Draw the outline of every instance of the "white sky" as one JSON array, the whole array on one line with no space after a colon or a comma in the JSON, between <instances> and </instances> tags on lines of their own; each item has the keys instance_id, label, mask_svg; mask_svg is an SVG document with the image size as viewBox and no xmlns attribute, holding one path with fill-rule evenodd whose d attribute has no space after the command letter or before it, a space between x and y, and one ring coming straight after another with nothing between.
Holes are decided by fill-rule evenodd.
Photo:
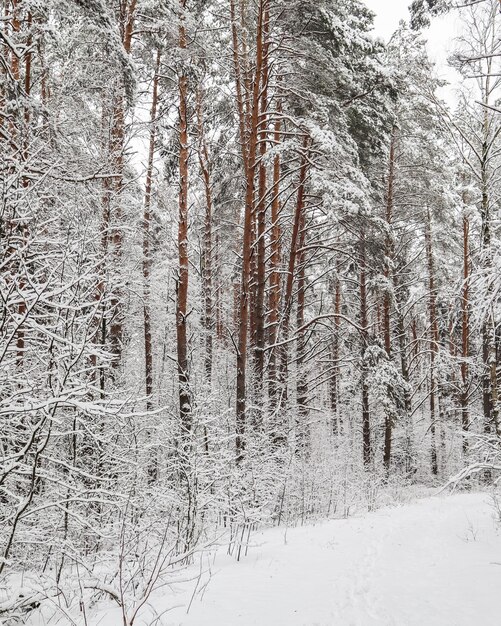
<instances>
[{"instance_id":1,"label":"white sky","mask_svg":"<svg viewBox=\"0 0 501 626\"><path fill-rule=\"evenodd\" d=\"M436 72L439 77L448 81L452 85L443 89L441 95L450 105L454 105L456 101L454 93L461 77L447 64L447 60L454 47L454 38L457 34L459 27L453 15L449 15L433 19L431 27L423 34L428 41L428 51L430 58L436 65ZM368 7L376 14L375 25L375 33L383 39L387 41L398 26L400 20L404 19L408 21L409 17L408 7L412 0L364 0Z\"/></svg>"}]
</instances>

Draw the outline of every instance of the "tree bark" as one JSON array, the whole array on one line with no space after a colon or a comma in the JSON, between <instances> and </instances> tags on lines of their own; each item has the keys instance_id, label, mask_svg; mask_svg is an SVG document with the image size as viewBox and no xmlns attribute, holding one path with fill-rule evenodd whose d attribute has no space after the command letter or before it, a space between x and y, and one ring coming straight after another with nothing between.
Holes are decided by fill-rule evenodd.
<instances>
[{"instance_id":1,"label":"tree bark","mask_svg":"<svg viewBox=\"0 0 501 626\"><path fill-rule=\"evenodd\" d=\"M275 346L278 336L279 312L281 289L280 267L282 254L281 253L280 194L281 159L279 152L274 156L273 171L273 192L271 206L270 267L269 290L269 317L268 322L269 330L268 341L270 348L269 375L269 393L272 409L275 410L277 405L277 350ZM275 148L280 144L281 136L281 101L279 96L276 107L273 139Z\"/></svg>"},{"instance_id":2,"label":"tree bark","mask_svg":"<svg viewBox=\"0 0 501 626\"><path fill-rule=\"evenodd\" d=\"M404 315L402 311L403 303L399 301L398 309L396 313L397 319L397 323L398 343L400 355L400 365L402 378L407 385L403 395L404 405L404 410L405 444L405 468L407 475L412 474L414 470L413 437L412 404L410 384L410 373L408 359L408 343L406 339L407 335L405 325Z\"/></svg>"},{"instance_id":3,"label":"tree bark","mask_svg":"<svg viewBox=\"0 0 501 626\"><path fill-rule=\"evenodd\" d=\"M26 163L28 156L28 135L29 107L26 105L24 116L24 129L21 117L16 121L11 121L11 134L14 151L20 152L19 157L21 163ZM26 286L26 280L22 273L22 267L19 263L20 273L18 277L21 300L18 306L18 314L21 321L17 329L16 345L17 349L17 366L22 368L26 346L25 331L23 323L27 310L26 303L23 299L23 292ZM12 0L11 11L11 25L13 37L16 44L21 28L21 22L19 12L20 8L17 0ZM11 59L11 73L16 85L16 89L19 95L21 80L21 60L12 52ZM29 90L25 94L28 99L31 82L31 55L28 51L24 58L25 71L24 88ZM19 231L18 237L22 247L26 240L26 225L21 222L14 228ZM28 186L28 179L22 174L20 183L24 189Z\"/></svg>"},{"instance_id":4,"label":"tree bark","mask_svg":"<svg viewBox=\"0 0 501 626\"><path fill-rule=\"evenodd\" d=\"M340 273L341 269L339 261L336 264L336 273L334 293L334 322L333 337L331 347L332 372L330 378L330 400L332 415L332 433L336 436L341 432L341 426L339 410L339 382L340 370L339 366L340 354L340 333L341 321L340 317L341 309L341 288Z\"/></svg>"},{"instance_id":5,"label":"tree bark","mask_svg":"<svg viewBox=\"0 0 501 626\"><path fill-rule=\"evenodd\" d=\"M113 252L113 261L116 271L120 271L123 248L124 235L122 225L122 219L123 215L122 206L124 183L125 120L125 85L121 76L114 88L111 122L110 154L115 176L110 185L112 191L111 198L113 205L113 227L110 233L110 241ZM111 319L109 325L109 335L111 352L114 356L113 365L115 370L120 366L124 340L124 313L122 304L123 294L122 284L113 286L110 299L111 313ZM137 0L125 0L120 7L119 29L125 54L130 55L131 51L133 30L137 5Z\"/></svg>"},{"instance_id":6,"label":"tree bark","mask_svg":"<svg viewBox=\"0 0 501 626\"><path fill-rule=\"evenodd\" d=\"M391 232L393 217L395 178L397 134L397 128L395 124L392 130L389 159L388 174L388 184L386 202L386 212L385 217L388 230L385 245L385 268L386 288L384 297L383 308L384 344L388 360L390 361L392 357L391 350L391 296L389 292L390 286L392 279L392 266L394 253L394 249ZM391 462L392 432L393 427L392 418L386 411L385 420L384 447L383 462L386 471L389 471Z\"/></svg>"},{"instance_id":7,"label":"tree bark","mask_svg":"<svg viewBox=\"0 0 501 626\"><path fill-rule=\"evenodd\" d=\"M150 133L148 159L146 175L145 193L143 217L143 257L142 261L143 277L143 304L144 338L145 378L146 407L147 411L151 411L153 407L153 360L151 318L151 270L152 264L150 244L152 215L151 210L151 203L154 159L157 131L157 114L159 95L159 79L161 56L162 51L158 50L156 55L155 70L153 81L152 103L150 113Z\"/></svg>"},{"instance_id":8,"label":"tree bark","mask_svg":"<svg viewBox=\"0 0 501 626\"><path fill-rule=\"evenodd\" d=\"M180 71L178 79L179 105L179 204L178 227L178 271L176 307L177 355L179 398L179 411L182 436L185 438L190 434L192 425L191 404L191 396L189 386L188 342L187 331L189 268L188 229L189 152L188 137L188 78L184 66ZM179 29L179 46L181 50L187 50L187 38L184 12L186 5L186 0L178 0L181 11Z\"/></svg>"},{"instance_id":9,"label":"tree bark","mask_svg":"<svg viewBox=\"0 0 501 626\"><path fill-rule=\"evenodd\" d=\"M308 421L309 414L308 407L308 381L307 374L304 370L305 364L305 356L307 345L306 332L301 330L305 322L306 261L306 253L305 249L306 237L306 217L303 209L301 216L300 232L298 253L297 306L296 324L298 329L297 352L296 366L297 370L296 385L296 391L297 409L298 415L296 427L298 452L304 454L308 452L310 440L310 431Z\"/></svg>"},{"instance_id":10,"label":"tree bark","mask_svg":"<svg viewBox=\"0 0 501 626\"><path fill-rule=\"evenodd\" d=\"M462 359L461 366L461 375L462 387L460 395L461 415L461 419L463 434L463 454L465 458L468 456L468 448L469 448L467 435L470 427L469 404L469 368L468 364L469 354L469 274L470 270L469 249L469 234L470 226L468 216L463 216L463 294L462 292L461 355Z\"/></svg>"},{"instance_id":11,"label":"tree bark","mask_svg":"<svg viewBox=\"0 0 501 626\"><path fill-rule=\"evenodd\" d=\"M269 70L268 66L269 44L268 38L269 32L269 12L266 5L263 28L263 62L259 122L260 126L259 135L259 173L257 213L257 238L255 254L256 258L256 297L253 309L255 320L254 328L255 332L254 341L254 366L256 393L256 405L262 408L265 338L265 299L266 277L266 247L265 243L266 217L267 172L264 160L267 150L268 128L268 90Z\"/></svg>"},{"instance_id":12,"label":"tree bark","mask_svg":"<svg viewBox=\"0 0 501 626\"><path fill-rule=\"evenodd\" d=\"M203 283L203 299L204 297L202 324L204 331L205 354L204 359L205 376L210 385L212 377L213 355L213 304L212 251L213 239L212 232L213 204L210 171L210 165L203 118L203 102L201 89L197 88L197 120L199 140L199 162L204 184L205 202L203 253L202 279Z\"/></svg>"},{"instance_id":13,"label":"tree bark","mask_svg":"<svg viewBox=\"0 0 501 626\"><path fill-rule=\"evenodd\" d=\"M435 363L436 357L438 353L439 336L436 306L435 273L432 242L431 223L431 215L428 207L426 213L425 240L428 270L429 302L430 350L430 387L429 402L430 410L431 456L431 470L433 475L438 475L437 445L436 438L436 405L437 389Z\"/></svg>"},{"instance_id":14,"label":"tree bark","mask_svg":"<svg viewBox=\"0 0 501 626\"><path fill-rule=\"evenodd\" d=\"M309 166L309 150L310 138L305 134L303 142L303 153L301 159L296 205L293 226L287 273L283 307L282 328L283 333L282 338L283 344L281 349L280 378L280 405L282 410L286 408L287 398L288 343L290 331L290 320L293 303L293 291L294 281L296 277L296 266L298 258L298 254L299 240L305 207L305 201L306 183Z\"/></svg>"},{"instance_id":15,"label":"tree bark","mask_svg":"<svg viewBox=\"0 0 501 626\"><path fill-rule=\"evenodd\" d=\"M368 314L367 291L367 281L366 236L365 231L363 228L360 237L360 323L362 331L361 370L361 388L362 410L362 428L363 450L363 463L366 468L371 467L373 455L372 452L370 415L369 396L368 371L366 360L366 352L368 345Z\"/></svg>"},{"instance_id":16,"label":"tree bark","mask_svg":"<svg viewBox=\"0 0 501 626\"><path fill-rule=\"evenodd\" d=\"M483 371L482 380L484 424L484 431L487 435L494 431L497 436L501 435L499 420L497 369L494 314L492 305L488 304L488 309L486 313L482 328L482 347ZM487 294L487 302L491 301L493 292L492 277L492 252L491 229L491 208L490 187L488 165L492 157L489 145L490 139L489 134L489 112L487 108L489 101L488 94L490 93L489 78L487 78L484 101L485 106L483 128L483 139L481 159L481 206L480 210L482 223L482 268L487 276L488 283Z\"/></svg>"},{"instance_id":17,"label":"tree bark","mask_svg":"<svg viewBox=\"0 0 501 626\"><path fill-rule=\"evenodd\" d=\"M238 329L236 397L236 456L237 462L242 461L245 447L246 407L246 376L248 333L252 242L252 234L255 188L255 179L257 148L259 125L259 101L262 82L263 60L263 33L265 0L260 0L258 12L256 42L256 59L252 95L251 121L249 130L248 149L243 146L244 152L244 167L246 164L246 184L244 225L242 249L242 269L241 286L238 305Z\"/></svg>"}]
</instances>

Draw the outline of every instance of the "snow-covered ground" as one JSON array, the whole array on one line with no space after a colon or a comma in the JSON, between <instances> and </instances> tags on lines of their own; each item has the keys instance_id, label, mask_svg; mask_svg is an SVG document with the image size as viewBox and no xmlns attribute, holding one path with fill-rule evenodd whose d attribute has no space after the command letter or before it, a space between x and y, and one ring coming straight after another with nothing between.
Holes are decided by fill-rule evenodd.
<instances>
[{"instance_id":1,"label":"snow-covered ground","mask_svg":"<svg viewBox=\"0 0 501 626\"><path fill-rule=\"evenodd\" d=\"M430 497L398 507L389 507L361 517L330 521L296 528L275 528L252 533L248 555L239 562L222 548L201 561L203 572L193 593L197 567L182 574L184 580L156 591L151 599L157 615L164 614L156 623L144 614L134 625L153 624L160 626L498 626L501 622L501 533L497 524L490 494L474 493ZM89 622L93 626L122 626L120 608L107 604L94 614Z\"/></svg>"},{"instance_id":2,"label":"snow-covered ground","mask_svg":"<svg viewBox=\"0 0 501 626\"><path fill-rule=\"evenodd\" d=\"M495 524L490 496L486 494L462 494L429 498L397 508L386 508L361 518L353 518L286 530L282 528L255 533L249 555L241 562L222 554L215 559L212 578L202 598L194 600L188 616L181 608L170 613L167 623L186 626L457 626L498 626L501 622L501 537Z\"/></svg>"}]
</instances>

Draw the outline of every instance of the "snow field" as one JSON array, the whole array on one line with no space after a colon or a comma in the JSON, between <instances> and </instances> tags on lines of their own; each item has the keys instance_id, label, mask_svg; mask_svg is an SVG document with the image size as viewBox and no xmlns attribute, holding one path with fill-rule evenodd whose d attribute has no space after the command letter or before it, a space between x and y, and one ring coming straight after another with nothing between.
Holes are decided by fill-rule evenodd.
<instances>
[{"instance_id":1,"label":"snow field","mask_svg":"<svg viewBox=\"0 0 501 626\"><path fill-rule=\"evenodd\" d=\"M386 508L362 517L331 521L312 526L269 529L254 534L248 556L238 563L233 558L221 553L217 555L212 566L212 576L204 593L194 599L188 615L181 607L169 613L168 626L482 626L498 626L501 622L499 602L501 590L501 538L496 524L490 494L481 493L431 497L397 508ZM172 600L162 598L162 605Z\"/></svg>"},{"instance_id":2,"label":"snow field","mask_svg":"<svg viewBox=\"0 0 501 626\"><path fill-rule=\"evenodd\" d=\"M227 553L227 546L223 545L202 557L186 570L174 572L162 587L154 592L147 607L139 615L133 626L499 626L501 622L499 602L501 591L501 530L490 493L461 493L429 497L400 506L386 507L364 516L339 519L293 528L281 527L256 531L252 534L248 552L239 562ZM35 612L26 623L30 626L81 626L123 626L120 607L109 600L102 600L88 612L86 624L78 614L68 621L59 613Z\"/></svg>"}]
</instances>

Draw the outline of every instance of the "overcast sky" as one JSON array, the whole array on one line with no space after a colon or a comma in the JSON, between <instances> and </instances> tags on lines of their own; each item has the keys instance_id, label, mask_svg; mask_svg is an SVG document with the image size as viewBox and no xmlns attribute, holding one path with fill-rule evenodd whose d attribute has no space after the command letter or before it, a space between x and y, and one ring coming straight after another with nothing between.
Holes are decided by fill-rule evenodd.
<instances>
[{"instance_id":1,"label":"overcast sky","mask_svg":"<svg viewBox=\"0 0 501 626\"><path fill-rule=\"evenodd\" d=\"M451 104L455 102L454 92L459 80L458 75L447 65L447 58L451 53L454 45L453 40L458 28L457 24L450 14L449 16L434 19L430 28L425 32L425 36L428 41L428 50L430 59L436 63L436 72L439 77L449 81L452 85L447 89L440 94ZM375 26L376 34L386 41L398 27L399 21L403 19L408 21L409 17L408 7L412 0L363 0L376 15Z\"/></svg>"},{"instance_id":2,"label":"overcast sky","mask_svg":"<svg viewBox=\"0 0 501 626\"><path fill-rule=\"evenodd\" d=\"M403 0L365 0L365 2L376 14L376 20L375 24L377 33L385 39L388 39L397 27L400 19L408 19L409 14L407 8L411 1Z\"/></svg>"}]
</instances>

